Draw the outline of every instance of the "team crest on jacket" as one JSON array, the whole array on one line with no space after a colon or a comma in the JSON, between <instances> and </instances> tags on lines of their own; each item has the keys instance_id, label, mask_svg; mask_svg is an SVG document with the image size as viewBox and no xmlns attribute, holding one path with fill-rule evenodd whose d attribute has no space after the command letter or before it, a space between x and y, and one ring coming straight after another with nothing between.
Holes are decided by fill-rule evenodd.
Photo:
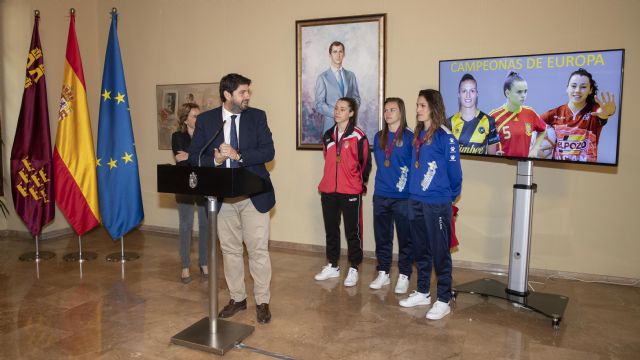
<instances>
[{"instance_id":1,"label":"team crest on jacket","mask_svg":"<svg viewBox=\"0 0 640 360\"><path fill-rule=\"evenodd\" d=\"M198 180L197 175L195 172L191 172L189 176L188 184L191 189L194 189L198 184Z\"/></svg>"},{"instance_id":2,"label":"team crest on jacket","mask_svg":"<svg viewBox=\"0 0 640 360\"><path fill-rule=\"evenodd\" d=\"M525 123L525 128L526 134L527 136L531 136L532 134L532 128L530 123Z\"/></svg>"}]
</instances>

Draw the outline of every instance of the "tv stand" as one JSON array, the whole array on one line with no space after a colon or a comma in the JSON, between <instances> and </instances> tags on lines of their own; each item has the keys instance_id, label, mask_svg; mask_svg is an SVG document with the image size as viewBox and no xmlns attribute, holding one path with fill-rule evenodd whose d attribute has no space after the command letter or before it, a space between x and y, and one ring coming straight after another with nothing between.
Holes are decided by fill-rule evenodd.
<instances>
[{"instance_id":1,"label":"tv stand","mask_svg":"<svg viewBox=\"0 0 640 360\"><path fill-rule=\"evenodd\" d=\"M558 329L568 302L568 297L560 295L528 291L528 277L531 237L531 231L533 207L533 196L538 187L533 182L533 163L530 159L525 161L519 160L517 166L516 183L513 187L513 199L508 281L507 285L493 279L486 278L459 285L451 292L455 301L458 292L490 296L503 299L551 318L553 328Z\"/></svg>"}]
</instances>

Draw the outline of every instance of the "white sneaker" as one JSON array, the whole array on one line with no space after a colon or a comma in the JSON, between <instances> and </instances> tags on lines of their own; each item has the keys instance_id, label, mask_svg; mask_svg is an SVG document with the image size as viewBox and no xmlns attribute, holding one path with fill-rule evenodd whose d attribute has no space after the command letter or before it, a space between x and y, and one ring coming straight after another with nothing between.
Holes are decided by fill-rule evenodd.
<instances>
[{"instance_id":1,"label":"white sneaker","mask_svg":"<svg viewBox=\"0 0 640 360\"><path fill-rule=\"evenodd\" d=\"M325 266L322 269L320 273L316 274L314 278L319 281L326 280L330 278L335 278L340 276L339 267L332 267L331 263L330 263Z\"/></svg>"},{"instance_id":2,"label":"white sneaker","mask_svg":"<svg viewBox=\"0 0 640 360\"><path fill-rule=\"evenodd\" d=\"M382 286L389 285L390 283L390 276L384 271L378 271L378 275L376 279L371 282L369 286L372 289L381 289Z\"/></svg>"},{"instance_id":3,"label":"white sneaker","mask_svg":"<svg viewBox=\"0 0 640 360\"><path fill-rule=\"evenodd\" d=\"M408 308L411 307L423 305L430 305L430 294L426 292L426 294L415 291L410 294L408 298L401 300L399 303L400 306Z\"/></svg>"},{"instance_id":4,"label":"white sneaker","mask_svg":"<svg viewBox=\"0 0 640 360\"><path fill-rule=\"evenodd\" d=\"M344 281L344 286L349 287L355 286L357 284L358 280L358 270L354 268L350 267L349 270L348 274Z\"/></svg>"},{"instance_id":5,"label":"white sneaker","mask_svg":"<svg viewBox=\"0 0 640 360\"><path fill-rule=\"evenodd\" d=\"M449 304L444 302L438 301L436 301L430 310L426 313L426 318L432 320L437 320L441 319L450 313L450 308Z\"/></svg>"},{"instance_id":6,"label":"white sneaker","mask_svg":"<svg viewBox=\"0 0 640 360\"><path fill-rule=\"evenodd\" d=\"M403 294L407 292L408 291L409 283L409 277L403 274L400 274L398 277L396 286L394 292L397 294Z\"/></svg>"}]
</instances>

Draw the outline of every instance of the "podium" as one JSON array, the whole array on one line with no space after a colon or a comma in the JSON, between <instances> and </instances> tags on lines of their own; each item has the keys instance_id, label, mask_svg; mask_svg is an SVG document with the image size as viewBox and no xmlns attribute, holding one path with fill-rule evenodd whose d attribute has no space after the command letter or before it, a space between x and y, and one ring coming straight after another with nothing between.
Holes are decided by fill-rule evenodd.
<instances>
[{"instance_id":1,"label":"podium","mask_svg":"<svg viewBox=\"0 0 640 360\"><path fill-rule=\"evenodd\" d=\"M257 175L243 168L227 168L195 167L168 165L157 165L157 191L163 193L169 193L206 196L209 230L209 245L208 260L210 275L208 279L209 297L209 316L202 319L183 330L171 338L172 343L203 351L222 355L255 331L253 326L237 323L218 318L217 236L217 198L244 196L258 193L268 190L269 183Z\"/></svg>"}]
</instances>

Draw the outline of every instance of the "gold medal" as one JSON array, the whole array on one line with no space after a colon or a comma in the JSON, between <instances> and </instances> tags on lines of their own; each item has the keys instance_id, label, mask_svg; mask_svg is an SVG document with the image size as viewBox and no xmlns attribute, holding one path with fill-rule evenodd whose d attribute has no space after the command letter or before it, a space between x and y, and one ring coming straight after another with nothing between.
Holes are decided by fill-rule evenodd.
<instances>
[{"instance_id":1,"label":"gold medal","mask_svg":"<svg viewBox=\"0 0 640 360\"><path fill-rule=\"evenodd\" d=\"M336 163L340 163L340 155L337 155L336 158Z\"/></svg>"},{"instance_id":2,"label":"gold medal","mask_svg":"<svg viewBox=\"0 0 640 360\"><path fill-rule=\"evenodd\" d=\"M390 166L390 162L389 159L386 159L384 163L385 167L389 167Z\"/></svg>"},{"instance_id":3,"label":"gold medal","mask_svg":"<svg viewBox=\"0 0 640 360\"><path fill-rule=\"evenodd\" d=\"M419 162L417 161L416 160L415 164L414 164L416 169L419 168Z\"/></svg>"}]
</instances>

